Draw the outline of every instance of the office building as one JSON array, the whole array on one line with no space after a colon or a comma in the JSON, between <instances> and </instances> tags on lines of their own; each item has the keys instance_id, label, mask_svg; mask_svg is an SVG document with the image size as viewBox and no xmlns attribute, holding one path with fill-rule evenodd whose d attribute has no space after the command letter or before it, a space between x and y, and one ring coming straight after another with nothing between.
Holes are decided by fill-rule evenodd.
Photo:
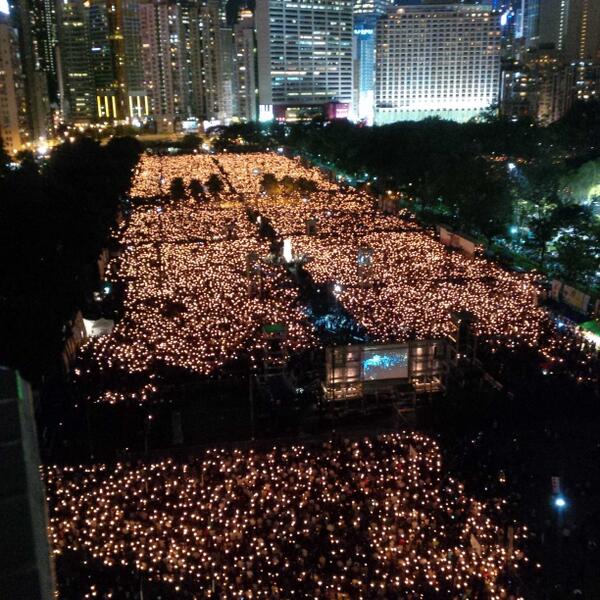
<instances>
[{"instance_id":1,"label":"office building","mask_svg":"<svg viewBox=\"0 0 600 600\"><path fill-rule=\"evenodd\" d=\"M540 8L540 0L521 0L521 4L519 10L520 33L527 48L536 47L539 43L539 30Z\"/></svg>"},{"instance_id":2,"label":"office building","mask_svg":"<svg viewBox=\"0 0 600 600\"><path fill-rule=\"evenodd\" d=\"M140 28L145 85L150 103L150 113L160 129L173 129L175 121L184 119L192 114L192 109L189 89L191 74L191 59L188 48L189 26L186 21L187 14L180 3L166 0L156 0L140 4Z\"/></svg>"},{"instance_id":3,"label":"office building","mask_svg":"<svg viewBox=\"0 0 600 600\"><path fill-rule=\"evenodd\" d=\"M492 13L490 5L434 4L391 8L385 17L379 20L377 28L375 106L375 122L381 124L402 120L418 120L432 116L464 122L497 105L500 79L501 30L499 13Z\"/></svg>"},{"instance_id":4,"label":"office building","mask_svg":"<svg viewBox=\"0 0 600 600\"><path fill-rule=\"evenodd\" d=\"M352 101L353 66L352 61L352 34L353 0L256 0L256 21L259 86L259 119L292 120L307 119L316 114L321 114L328 103L336 102L344 106L346 113Z\"/></svg>"},{"instance_id":5,"label":"office building","mask_svg":"<svg viewBox=\"0 0 600 600\"><path fill-rule=\"evenodd\" d=\"M564 57L568 60L586 61L593 60L600 60L600 2L596 0L563 0L567 7L561 11L561 22L559 34L559 49L564 53Z\"/></svg>"},{"instance_id":6,"label":"office building","mask_svg":"<svg viewBox=\"0 0 600 600\"><path fill-rule=\"evenodd\" d=\"M46 25L44 12L47 5L33 0L15 0L10 9L11 22L18 32L19 44L24 81L25 96L27 105L27 129L33 142L40 139L46 139L51 125L51 114L49 92L49 86L50 74L48 70L50 66L47 62L46 48L43 44L46 40L48 33L45 29Z\"/></svg>"},{"instance_id":7,"label":"office building","mask_svg":"<svg viewBox=\"0 0 600 600\"><path fill-rule=\"evenodd\" d=\"M199 10L198 19L200 68L202 88L202 116L209 121L220 120L227 116L225 112L225 105L223 94L225 86L222 68L223 60L222 43L224 38L221 33L222 19L222 8L219 0L204 0Z\"/></svg>"},{"instance_id":8,"label":"office building","mask_svg":"<svg viewBox=\"0 0 600 600\"><path fill-rule=\"evenodd\" d=\"M59 88L64 119L69 122L88 124L95 121L106 122L129 122L147 117L148 103L145 94L139 26L139 0L65 0L58 3L59 43Z\"/></svg>"},{"instance_id":9,"label":"office building","mask_svg":"<svg viewBox=\"0 0 600 600\"><path fill-rule=\"evenodd\" d=\"M540 4L539 28L540 32L540 46L545 47L553 47L560 51L565 61L588 60L600 60L600 3L596 0L543 0Z\"/></svg>"},{"instance_id":10,"label":"office building","mask_svg":"<svg viewBox=\"0 0 600 600\"><path fill-rule=\"evenodd\" d=\"M245 121L256 121L258 117L257 78L256 67L256 42L254 30L254 16L251 10L246 9L241 11L238 21L234 27L234 46L235 50L234 65L234 91L237 101L235 116Z\"/></svg>"},{"instance_id":11,"label":"office building","mask_svg":"<svg viewBox=\"0 0 600 600\"><path fill-rule=\"evenodd\" d=\"M57 15L59 44L57 48L59 93L63 118L67 122L87 124L93 121L95 117L95 89L94 78L92 69L91 48L86 8L81 0L65 0L57 4Z\"/></svg>"},{"instance_id":12,"label":"office building","mask_svg":"<svg viewBox=\"0 0 600 600\"><path fill-rule=\"evenodd\" d=\"M503 116L512 120L527 117L542 125L548 125L560 119L572 107L575 97L575 68L570 65L566 65L559 59L556 51L535 51L528 54L526 62L515 61L513 65L505 65L502 76L500 111Z\"/></svg>"},{"instance_id":13,"label":"office building","mask_svg":"<svg viewBox=\"0 0 600 600\"><path fill-rule=\"evenodd\" d=\"M115 71L114 87L116 91L117 103L117 114L113 115L113 119L119 121L131 121L144 118L147 114L147 108L141 50L141 43L139 27L139 0L107 0L107 11L109 18L109 34Z\"/></svg>"},{"instance_id":14,"label":"office building","mask_svg":"<svg viewBox=\"0 0 600 600\"><path fill-rule=\"evenodd\" d=\"M13 153L23 148L29 140L29 133L25 87L25 80L22 66L18 30L14 27L8 14L0 12L0 137L7 152Z\"/></svg>"},{"instance_id":15,"label":"office building","mask_svg":"<svg viewBox=\"0 0 600 600\"><path fill-rule=\"evenodd\" d=\"M353 62L354 66L353 79L353 115L355 120L360 120L372 125L374 117L375 60L375 36L377 21L392 4L391 0L355 0L354 5L353 28Z\"/></svg>"}]
</instances>

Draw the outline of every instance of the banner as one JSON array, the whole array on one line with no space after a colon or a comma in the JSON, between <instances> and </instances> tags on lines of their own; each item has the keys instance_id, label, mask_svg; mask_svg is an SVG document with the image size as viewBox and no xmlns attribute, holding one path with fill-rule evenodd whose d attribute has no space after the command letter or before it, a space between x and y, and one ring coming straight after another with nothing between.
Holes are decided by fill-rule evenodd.
<instances>
[{"instance_id":1,"label":"banner","mask_svg":"<svg viewBox=\"0 0 600 600\"><path fill-rule=\"evenodd\" d=\"M584 314L588 314L589 305L591 300L590 296L568 285L564 285L562 289L562 301L574 309Z\"/></svg>"}]
</instances>

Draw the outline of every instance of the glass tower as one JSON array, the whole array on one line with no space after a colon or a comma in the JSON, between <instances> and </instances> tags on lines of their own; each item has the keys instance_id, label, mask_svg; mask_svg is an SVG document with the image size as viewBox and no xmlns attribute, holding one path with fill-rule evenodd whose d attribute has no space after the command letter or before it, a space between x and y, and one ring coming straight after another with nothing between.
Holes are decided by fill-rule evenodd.
<instances>
[{"instance_id":1,"label":"glass tower","mask_svg":"<svg viewBox=\"0 0 600 600\"><path fill-rule=\"evenodd\" d=\"M354 70L353 101L354 119L360 121L365 121L369 124L373 124L374 114L375 60L375 36L377 21L392 4L392 0L355 0L353 10L353 60Z\"/></svg>"}]
</instances>

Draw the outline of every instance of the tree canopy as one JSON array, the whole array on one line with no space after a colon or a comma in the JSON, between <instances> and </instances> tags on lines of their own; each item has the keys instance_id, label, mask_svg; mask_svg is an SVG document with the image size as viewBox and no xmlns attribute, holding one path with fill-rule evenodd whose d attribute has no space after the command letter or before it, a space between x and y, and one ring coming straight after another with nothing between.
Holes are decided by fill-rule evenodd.
<instances>
[{"instance_id":1,"label":"tree canopy","mask_svg":"<svg viewBox=\"0 0 600 600\"><path fill-rule=\"evenodd\" d=\"M129 189L131 177L141 151L139 143L129 138L113 138L105 147L87 137L81 137L72 142L67 142L55 148L40 169L31 156L23 156L21 163L16 169L0 168L0 247L5 258L0 269L0 362L19 369L26 378L35 382L56 363L69 332L67 324L98 284L97 260L102 248L107 246L111 227L115 224L121 200Z\"/></svg>"}]
</instances>

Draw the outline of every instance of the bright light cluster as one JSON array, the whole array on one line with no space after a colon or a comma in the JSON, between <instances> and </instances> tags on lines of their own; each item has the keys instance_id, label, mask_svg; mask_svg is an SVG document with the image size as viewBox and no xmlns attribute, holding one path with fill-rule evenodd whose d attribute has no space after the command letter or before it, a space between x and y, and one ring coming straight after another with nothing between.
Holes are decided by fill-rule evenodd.
<instances>
[{"instance_id":1,"label":"bright light cluster","mask_svg":"<svg viewBox=\"0 0 600 600\"><path fill-rule=\"evenodd\" d=\"M256 237L256 228L249 220L244 211L243 205L235 201L212 200L208 202L201 202L191 199L187 199L164 206L137 207L120 232L120 242L125 246L147 243L173 243L225 241L229 238L243 238Z\"/></svg>"},{"instance_id":2,"label":"bright light cluster","mask_svg":"<svg viewBox=\"0 0 600 600\"><path fill-rule=\"evenodd\" d=\"M327 190L334 191L338 189L338 185L330 180L318 169L303 166L300 159L291 159L277 154L267 153L246 153L242 154L217 154L217 159L226 172L233 187L237 192L245 194L256 194L261 192L261 180L263 175L272 174L279 180L287 176L297 179L304 178L317 183L319 189L323 191Z\"/></svg>"},{"instance_id":3,"label":"bright light cluster","mask_svg":"<svg viewBox=\"0 0 600 600\"><path fill-rule=\"evenodd\" d=\"M406 212L387 216L375 211L373 200L364 194L336 191L320 192L308 195L252 196L250 201L282 237L291 237L292 251L296 256L308 260L306 267L317 283L336 285L338 299L376 341L395 342L446 335L451 331L450 315L454 311L469 310L477 316L479 332L489 340L501 339L504 346L523 342L534 345L539 342L542 322L548 321L545 311L537 306L539 292L535 276L509 273L490 261L480 258L470 259L448 250L409 218ZM240 170L237 156L221 154L219 161L230 178ZM358 258L361 249L372 250L371 267L366 269L359 265ZM254 188L245 178L252 178L252 170L247 170L240 178L244 192ZM315 235L307 236L307 222L312 219L315 225ZM296 176L293 162L288 160L290 175ZM274 162L278 164L283 158L274 155ZM269 164L264 171L271 172Z\"/></svg>"},{"instance_id":4,"label":"bright light cluster","mask_svg":"<svg viewBox=\"0 0 600 600\"><path fill-rule=\"evenodd\" d=\"M469 260L455 252L448 252L441 244L425 233L412 231L376 233L340 240L333 244L327 239L305 236L294 238L293 243L296 252L309 258L306 268L319 284L334 282L339 286L337 295L340 301L376 340L383 342L434 338L451 333L450 315L454 311L468 310L478 316L477 329L489 341L500 337L504 345L522 342L533 344L538 342L541 321L545 319L545 312L537 306L538 292L534 277L510 274L486 260L477 258ZM372 250L371 267L361 272L357 258L361 247Z\"/></svg>"},{"instance_id":5,"label":"bright light cluster","mask_svg":"<svg viewBox=\"0 0 600 600\"><path fill-rule=\"evenodd\" d=\"M399 216L385 215L377 208L375 200L366 194L349 191L343 192L320 191L309 194L294 194L269 197L263 194L246 196L246 201L262 215L268 219L280 236L285 237L307 234L309 226L319 237L332 236L354 237L369 233L402 230L423 231L411 218L409 211L402 211Z\"/></svg>"},{"instance_id":6,"label":"bright light cluster","mask_svg":"<svg viewBox=\"0 0 600 600\"><path fill-rule=\"evenodd\" d=\"M288 326L287 349L294 352L317 344L296 292L282 266L265 262L249 281L247 259L251 253L263 258L269 254L268 242L259 239L258 229L248 216L249 208L268 220L281 238L286 238L287 253L307 261L305 267L319 285L330 285L343 306L364 327L373 341L394 342L442 336L449 333L451 312L467 310L478 316L478 331L491 346L511 348L523 343L541 349L552 370L564 366L581 381L595 379L581 337L558 331L536 300L539 292L535 276L510 273L482 258L469 259L442 246L408 214L385 215L375 209L374 201L366 194L344 191L328 181L320 171L307 169L299 161L272 154L222 154L142 158L131 193L149 201L137 205L118 233L123 255L110 266L114 279L125 284L123 315L110 336L87 341L78 370L93 398L111 402L128 399L143 401L157 391L156 374L163 368L184 369L193 374L207 375L245 354L254 361L262 346L261 326L281 322ZM199 199L169 200L167 191L174 176L204 182L214 173L221 177L230 191L215 197L205 193ZM264 173L316 180L317 192L281 194L271 198L260 192L260 179ZM250 286L262 286L262 295L248 293ZM366 255L371 266L359 265L359 254Z\"/></svg>"},{"instance_id":7,"label":"bright light cluster","mask_svg":"<svg viewBox=\"0 0 600 600\"><path fill-rule=\"evenodd\" d=\"M137 206L118 235L123 248L121 257L109 266L113 279L125 283L123 315L110 335L89 340L84 344L76 373L90 390L90 397L111 403L128 399L144 401L157 391L156 376L158 369L177 368L205 376L246 353L254 361L263 347L262 326L276 323L284 324L287 330L285 346L291 352L316 345L312 330L298 301L297 292L282 267L264 260L269 254L268 243L258 240L258 231L248 218L243 204L229 199L166 201L157 206ZM206 176L208 167L195 156L184 156L177 161L172 158L145 157L139 170L146 190L148 181L163 176L168 187L167 168L171 176L186 171L193 177L192 169L197 163L203 166L202 177ZM249 274L248 258L252 254L259 259ZM137 190L141 191L138 174Z\"/></svg>"},{"instance_id":8,"label":"bright light cluster","mask_svg":"<svg viewBox=\"0 0 600 600\"><path fill-rule=\"evenodd\" d=\"M467 496L461 484L442 474L440 450L435 442L423 436L394 434L357 441L328 442L319 447L274 448L271 452L210 450L200 458L181 464L171 460L135 466L50 467L45 471L50 511L50 538L56 555L69 550L78 552L81 559L142 574L146 579L167 583L186 598L261 598L472 597L498 599L507 596L501 579L506 568L518 568L523 559L518 534L512 552L498 541L504 536L493 520L503 505L487 506Z\"/></svg>"},{"instance_id":9,"label":"bright light cluster","mask_svg":"<svg viewBox=\"0 0 600 600\"><path fill-rule=\"evenodd\" d=\"M197 179L200 183L205 184L209 177L214 174L219 175L217 164L212 156L203 154L180 156L159 156L143 155L138 165L130 193L131 197L148 198L153 198L168 192L171 180L175 178L182 178L186 189L192 179Z\"/></svg>"},{"instance_id":10,"label":"bright light cluster","mask_svg":"<svg viewBox=\"0 0 600 600\"><path fill-rule=\"evenodd\" d=\"M250 252L266 257L268 250L264 244L250 238L207 244L188 243L132 246L124 252L118 277L128 282L123 311L124 315L111 335L89 340L83 351L85 358L81 374L88 377L94 373L105 383L114 381L120 387L120 374L147 373L151 376L160 365L182 368L194 373L207 375L228 361L237 359L243 351L256 352L262 347L261 326L273 323L285 323L288 329L286 344L290 352L314 344L311 330L298 303L296 290L290 288L282 267L262 264L262 297L248 295L250 280L246 274L246 258ZM117 390L106 391L100 399L110 401L125 399Z\"/></svg>"}]
</instances>

